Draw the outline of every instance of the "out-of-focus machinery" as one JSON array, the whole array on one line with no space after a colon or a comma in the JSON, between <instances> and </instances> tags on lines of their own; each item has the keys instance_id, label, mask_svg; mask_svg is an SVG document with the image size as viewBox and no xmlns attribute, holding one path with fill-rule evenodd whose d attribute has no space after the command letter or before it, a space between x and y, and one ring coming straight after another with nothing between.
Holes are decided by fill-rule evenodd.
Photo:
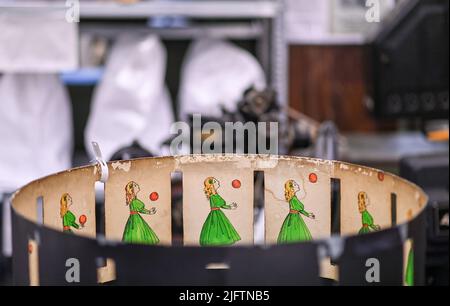
<instances>
[{"instance_id":1,"label":"out-of-focus machinery","mask_svg":"<svg viewBox=\"0 0 450 306\"><path fill-rule=\"evenodd\" d=\"M369 62L368 85L371 91L367 101L368 106L376 117L402 119L407 122L418 122L430 140L448 141L449 91L449 1L441 0L410 0L401 2L397 10L384 22L383 26L368 46L368 58ZM449 158L448 154L404 157L400 165L400 174L425 189L431 199L428 211L427 278L429 285L448 285L449 235L448 225L449 189L448 175L449 171ZM439 124L430 120L442 120ZM432 128L436 126L440 129Z\"/></svg>"},{"instance_id":2,"label":"out-of-focus machinery","mask_svg":"<svg viewBox=\"0 0 450 306\"><path fill-rule=\"evenodd\" d=\"M448 175L449 171L449 154L440 154L438 155L433 155L409 157L404 158L401 162L400 169L400 175L422 187L429 196L429 204L427 214L427 235L428 239L427 248L427 260L426 264L427 280L427 285L448 285L449 269L449 179Z\"/></svg>"},{"instance_id":3,"label":"out-of-focus machinery","mask_svg":"<svg viewBox=\"0 0 450 306\"><path fill-rule=\"evenodd\" d=\"M271 133L269 130L264 131L267 143L269 143L271 137L278 139L278 153L285 154L293 149L309 147L313 141L314 129L314 125L301 125L300 122L305 123L302 117L291 121L277 99L277 95L274 90L267 88L263 90L258 90L254 88L249 88L243 95L241 100L238 103L235 111L229 111L223 107L221 117L207 116L201 116L200 121L195 126L194 123L196 114L189 114L189 118L187 122L190 127L190 148L188 148L190 153L194 152L193 143L193 138L200 134L202 143L207 139L214 136L202 131L203 126L209 122L218 123L224 132L228 123L241 123L244 125L248 123L253 123L256 125L263 123L270 129L270 123L278 123L278 134ZM233 139L226 139L227 135L224 133L216 137L222 137L222 148L218 148L220 152L227 153L259 153L257 147L255 152L249 148L248 140L252 136L245 134L245 141L242 143L236 141L236 135L232 135ZM178 135L174 135L163 144L168 146ZM227 141L233 143L233 146L226 147ZM260 129L256 129L256 138L261 137L258 133Z\"/></svg>"},{"instance_id":4,"label":"out-of-focus machinery","mask_svg":"<svg viewBox=\"0 0 450 306\"><path fill-rule=\"evenodd\" d=\"M381 29L368 47L369 61L368 85L371 90L368 105L376 116L380 118L418 118L422 120L437 119L447 119L449 114L449 1L443 0L408 0L402 2L389 18L383 21L383 25Z\"/></svg>"}]
</instances>

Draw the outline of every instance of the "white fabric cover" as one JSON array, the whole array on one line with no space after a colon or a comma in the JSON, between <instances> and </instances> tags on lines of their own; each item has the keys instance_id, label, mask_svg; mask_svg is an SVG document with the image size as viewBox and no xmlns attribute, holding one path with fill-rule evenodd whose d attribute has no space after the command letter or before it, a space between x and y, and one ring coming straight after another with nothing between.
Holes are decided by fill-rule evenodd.
<instances>
[{"instance_id":1,"label":"white fabric cover","mask_svg":"<svg viewBox=\"0 0 450 306\"><path fill-rule=\"evenodd\" d=\"M76 69L78 65L78 23L68 23L65 18L66 10L63 5L61 9L44 11L40 9L38 14L31 8L23 8L15 10L11 9L0 9L0 72L15 73L57 73L62 71Z\"/></svg>"},{"instance_id":2,"label":"white fabric cover","mask_svg":"<svg viewBox=\"0 0 450 306\"><path fill-rule=\"evenodd\" d=\"M233 111L236 109L237 102L241 99L244 92L253 85L258 89L263 89L266 85L265 75L261 66L253 55L229 42L219 40L207 39L202 39L193 43L188 52L182 71L182 76L180 94L180 118L186 120L189 113L199 113L204 115L217 116L221 115L220 105L224 106L226 110Z\"/></svg>"},{"instance_id":3,"label":"white fabric cover","mask_svg":"<svg viewBox=\"0 0 450 306\"><path fill-rule=\"evenodd\" d=\"M49 174L70 168L73 147L72 138L72 118L70 101L63 85L57 75L38 75L4 74L0 78L0 192L10 192L33 180Z\"/></svg>"},{"instance_id":4,"label":"white fabric cover","mask_svg":"<svg viewBox=\"0 0 450 306\"><path fill-rule=\"evenodd\" d=\"M85 133L86 147L91 151L91 142L95 141L99 143L104 158L109 160L116 151L137 141L145 148L155 154L160 154L160 144L170 136L170 126L173 120L170 95L164 85L166 65L166 51L158 37L152 35L146 36L125 35L118 38L111 52L103 79L95 93L90 115Z\"/></svg>"}]
</instances>

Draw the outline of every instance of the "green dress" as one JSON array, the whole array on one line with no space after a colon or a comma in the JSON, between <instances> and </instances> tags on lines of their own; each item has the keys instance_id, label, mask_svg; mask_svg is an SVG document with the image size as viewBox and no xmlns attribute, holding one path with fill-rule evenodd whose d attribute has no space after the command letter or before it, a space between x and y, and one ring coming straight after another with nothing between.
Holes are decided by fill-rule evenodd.
<instances>
[{"instance_id":1,"label":"green dress","mask_svg":"<svg viewBox=\"0 0 450 306\"><path fill-rule=\"evenodd\" d=\"M408 253L407 265L406 269L405 282L407 286L414 286L414 253L412 248L411 247L409 254Z\"/></svg>"},{"instance_id":2,"label":"green dress","mask_svg":"<svg viewBox=\"0 0 450 306\"><path fill-rule=\"evenodd\" d=\"M374 223L374 220L370 213L366 210L362 212L362 222L363 226L362 227L359 231L359 234L365 234L370 233L370 232L379 230L378 225L377 227Z\"/></svg>"},{"instance_id":3,"label":"green dress","mask_svg":"<svg viewBox=\"0 0 450 306\"><path fill-rule=\"evenodd\" d=\"M287 243L292 243L312 240L312 236L306 224L300 214L301 214L309 218L310 214L304 210L304 206L302 202L301 203L295 195L289 202L290 212L285 219L281 228L278 238L278 244Z\"/></svg>"},{"instance_id":4,"label":"green dress","mask_svg":"<svg viewBox=\"0 0 450 306\"><path fill-rule=\"evenodd\" d=\"M130 215L126 224L123 235L122 241L124 242L138 244L147 244L151 245L158 244L160 240L154 232L142 217L140 214L150 214L150 211L145 208L145 204L141 201L137 199L133 199L129 205L130 211Z\"/></svg>"},{"instance_id":5,"label":"green dress","mask_svg":"<svg viewBox=\"0 0 450 306\"><path fill-rule=\"evenodd\" d=\"M230 245L242 239L238 233L221 209L229 209L231 208L219 194L215 194L210 196L210 204L211 210L202 228L200 236L200 246L215 246Z\"/></svg>"},{"instance_id":6,"label":"green dress","mask_svg":"<svg viewBox=\"0 0 450 306\"><path fill-rule=\"evenodd\" d=\"M72 233L71 227L73 227L77 229L79 229L79 225L76 222L76 218L74 214L70 211L68 211L64 214L63 219L63 232L70 233Z\"/></svg>"}]
</instances>

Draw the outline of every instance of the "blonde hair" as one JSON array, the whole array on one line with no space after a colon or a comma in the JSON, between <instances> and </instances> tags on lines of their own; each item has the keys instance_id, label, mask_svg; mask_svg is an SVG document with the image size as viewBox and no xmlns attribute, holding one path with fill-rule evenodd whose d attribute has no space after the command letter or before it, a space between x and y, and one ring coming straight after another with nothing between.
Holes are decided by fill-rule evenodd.
<instances>
[{"instance_id":1,"label":"blonde hair","mask_svg":"<svg viewBox=\"0 0 450 306\"><path fill-rule=\"evenodd\" d=\"M217 180L213 177L209 177L205 179L204 184L204 191L205 195L209 200L212 195L217 194L216 187L215 189L214 182Z\"/></svg>"},{"instance_id":2,"label":"blonde hair","mask_svg":"<svg viewBox=\"0 0 450 306\"><path fill-rule=\"evenodd\" d=\"M136 185L137 187L137 183L133 181L130 181L125 187L126 201L126 205L128 205L136 198L135 187Z\"/></svg>"},{"instance_id":3,"label":"blonde hair","mask_svg":"<svg viewBox=\"0 0 450 306\"><path fill-rule=\"evenodd\" d=\"M68 210L68 199L71 198L69 194L68 193L64 193L61 197L60 202L60 216L62 219L67 212Z\"/></svg>"},{"instance_id":4,"label":"blonde hair","mask_svg":"<svg viewBox=\"0 0 450 306\"><path fill-rule=\"evenodd\" d=\"M366 210L368 202L368 196L366 192L359 192L358 195L358 207L360 211L362 211ZM363 208L364 206L364 210Z\"/></svg>"},{"instance_id":5,"label":"blonde hair","mask_svg":"<svg viewBox=\"0 0 450 306\"><path fill-rule=\"evenodd\" d=\"M294 185L295 181L293 180L289 180L285 183L284 188L284 190L285 200L289 202L295 195L296 191L295 192Z\"/></svg>"}]
</instances>

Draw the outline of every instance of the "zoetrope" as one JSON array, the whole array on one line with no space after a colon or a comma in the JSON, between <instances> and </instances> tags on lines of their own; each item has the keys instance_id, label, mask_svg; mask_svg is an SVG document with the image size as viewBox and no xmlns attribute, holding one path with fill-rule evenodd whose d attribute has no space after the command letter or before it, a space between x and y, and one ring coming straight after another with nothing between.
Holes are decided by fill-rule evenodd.
<instances>
[{"instance_id":1,"label":"zoetrope","mask_svg":"<svg viewBox=\"0 0 450 306\"><path fill-rule=\"evenodd\" d=\"M91 284L202 285L319 285L330 279L340 285L367 284L368 264L375 259L379 264L381 284L404 285L424 283L424 211L428 198L420 188L394 175L370 168L333 161L294 157L255 155L194 155L141 159L107 163L108 175L104 187L104 215L96 211L95 183L102 177L99 164L69 170L34 181L16 192L12 198L13 216L14 280L17 285L65 285L68 259L77 259L80 271L79 284ZM172 245L172 218L171 175L176 172L182 173L183 201L183 246ZM254 207L256 171L264 175L264 209L264 244L255 244ZM100 233L96 221L104 218L104 227ZM43 207L37 209L39 201Z\"/></svg>"}]
</instances>

